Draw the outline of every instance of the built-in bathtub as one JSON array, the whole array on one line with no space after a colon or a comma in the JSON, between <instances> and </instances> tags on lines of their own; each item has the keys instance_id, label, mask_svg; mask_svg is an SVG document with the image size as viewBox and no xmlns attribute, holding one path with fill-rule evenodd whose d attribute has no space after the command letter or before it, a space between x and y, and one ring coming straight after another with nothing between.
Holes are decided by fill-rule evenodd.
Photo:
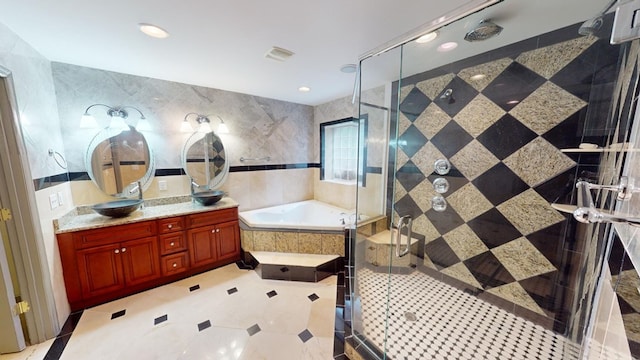
<instances>
[{"instance_id":1,"label":"built-in bathtub","mask_svg":"<svg viewBox=\"0 0 640 360\"><path fill-rule=\"evenodd\" d=\"M242 249L246 252L261 251L312 254L320 254L345 256L345 227L349 227L350 219L354 219L353 212L314 200L304 201L260 209L240 212Z\"/></svg>"}]
</instances>

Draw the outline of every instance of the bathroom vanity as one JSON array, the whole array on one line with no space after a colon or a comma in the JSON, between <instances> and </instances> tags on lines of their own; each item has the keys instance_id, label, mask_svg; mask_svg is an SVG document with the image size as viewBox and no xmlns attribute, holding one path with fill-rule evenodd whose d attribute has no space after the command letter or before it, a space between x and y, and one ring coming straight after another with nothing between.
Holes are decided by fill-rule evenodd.
<instances>
[{"instance_id":1,"label":"bathroom vanity","mask_svg":"<svg viewBox=\"0 0 640 360\"><path fill-rule=\"evenodd\" d=\"M114 219L92 214L69 216L67 220L61 219L55 225L68 300L73 311L103 303L237 261L240 257L240 240L237 203L228 197L212 206L203 206L194 202L187 202L147 207L132 214L127 218Z\"/></svg>"}]
</instances>

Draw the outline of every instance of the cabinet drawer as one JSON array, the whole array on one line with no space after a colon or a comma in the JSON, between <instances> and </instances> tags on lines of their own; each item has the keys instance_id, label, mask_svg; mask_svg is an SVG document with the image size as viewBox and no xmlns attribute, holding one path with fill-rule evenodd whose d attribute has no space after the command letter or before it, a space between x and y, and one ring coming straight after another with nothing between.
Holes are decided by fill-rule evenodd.
<instances>
[{"instance_id":1,"label":"cabinet drawer","mask_svg":"<svg viewBox=\"0 0 640 360\"><path fill-rule=\"evenodd\" d=\"M124 241L147 237L156 235L156 221L146 221L144 222L114 226L91 230L77 232L73 234L74 246L77 249L82 249L102 245L118 243Z\"/></svg>"},{"instance_id":2,"label":"cabinet drawer","mask_svg":"<svg viewBox=\"0 0 640 360\"><path fill-rule=\"evenodd\" d=\"M183 272L188 270L189 264L189 257L186 251L174 254L161 257L161 261L162 273L165 276L171 275Z\"/></svg>"},{"instance_id":3,"label":"cabinet drawer","mask_svg":"<svg viewBox=\"0 0 640 360\"><path fill-rule=\"evenodd\" d=\"M190 228L221 223L231 221L237 220L238 217L237 208L230 208L226 209L218 210L202 213L187 215L187 226Z\"/></svg>"},{"instance_id":4,"label":"cabinet drawer","mask_svg":"<svg viewBox=\"0 0 640 360\"><path fill-rule=\"evenodd\" d=\"M184 217L175 217L173 218L162 219L158 220L158 233L160 234L173 232L180 231L184 229Z\"/></svg>"},{"instance_id":5,"label":"cabinet drawer","mask_svg":"<svg viewBox=\"0 0 640 360\"><path fill-rule=\"evenodd\" d=\"M187 244L186 239L183 232L175 233L164 234L159 236L160 242L160 251L161 255L165 255L177 252L187 250Z\"/></svg>"}]
</instances>

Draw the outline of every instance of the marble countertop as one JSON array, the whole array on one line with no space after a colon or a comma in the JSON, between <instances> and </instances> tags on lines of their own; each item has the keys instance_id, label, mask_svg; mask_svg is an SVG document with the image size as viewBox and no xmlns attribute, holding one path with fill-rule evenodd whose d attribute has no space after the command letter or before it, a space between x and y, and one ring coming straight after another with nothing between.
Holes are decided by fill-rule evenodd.
<instances>
[{"instance_id":1,"label":"marble countertop","mask_svg":"<svg viewBox=\"0 0 640 360\"><path fill-rule=\"evenodd\" d=\"M93 212L86 213L85 209L77 208L60 218L53 221L54 226L54 230L56 234L78 231L132 223L143 221L215 210L238 207L238 203L234 200L228 197L224 197L215 204L208 206L204 206L191 200L179 202L172 202L170 201L156 205L152 205L145 201L145 207L135 211L127 217L119 218L110 218ZM177 200L182 200L189 199L188 197L182 197Z\"/></svg>"}]
</instances>

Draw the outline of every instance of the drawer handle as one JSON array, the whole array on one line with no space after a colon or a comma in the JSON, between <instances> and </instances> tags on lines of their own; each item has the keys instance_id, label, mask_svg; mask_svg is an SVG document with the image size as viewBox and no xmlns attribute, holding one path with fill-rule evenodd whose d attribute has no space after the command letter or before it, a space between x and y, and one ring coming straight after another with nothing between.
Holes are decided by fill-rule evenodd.
<instances>
[{"instance_id":1,"label":"drawer handle","mask_svg":"<svg viewBox=\"0 0 640 360\"><path fill-rule=\"evenodd\" d=\"M176 243L172 242L170 244L171 247L175 246L175 244Z\"/></svg>"},{"instance_id":2,"label":"drawer handle","mask_svg":"<svg viewBox=\"0 0 640 360\"><path fill-rule=\"evenodd\" d=\"M120 253L120 250L119 249L115 249L114 252L116 254Z\"/></svg>"},{"instance_id":3,"label":"drawer handle","mask_svg":"<svg viewBox=\"0 0 640 360\"><path fill-rule=\"evenodd\" d=\"M170 223L167 227L170 229L174 228L173 227L172 223L171 225Z\"/></svg>"},{"instance_id":4,"label":"drawer handle","mask_svg":"<svg viewBox=\"0 0 640 360\"><path fill-rule=\"evenodd\" d=\"M122 250L121 250L123 253L126 252L126 248L122 248Z\"/></svg>"},{"instance_id":5,"label":"drawer handle","mask_svg":"<svg viewBox=\"0 0 640 360\"><path fill-rule=\"evenodd\" d=\"M174 268L178 267L177 266L177 263L173 263L172 266Z\"/></svg>"}]
</instances>

